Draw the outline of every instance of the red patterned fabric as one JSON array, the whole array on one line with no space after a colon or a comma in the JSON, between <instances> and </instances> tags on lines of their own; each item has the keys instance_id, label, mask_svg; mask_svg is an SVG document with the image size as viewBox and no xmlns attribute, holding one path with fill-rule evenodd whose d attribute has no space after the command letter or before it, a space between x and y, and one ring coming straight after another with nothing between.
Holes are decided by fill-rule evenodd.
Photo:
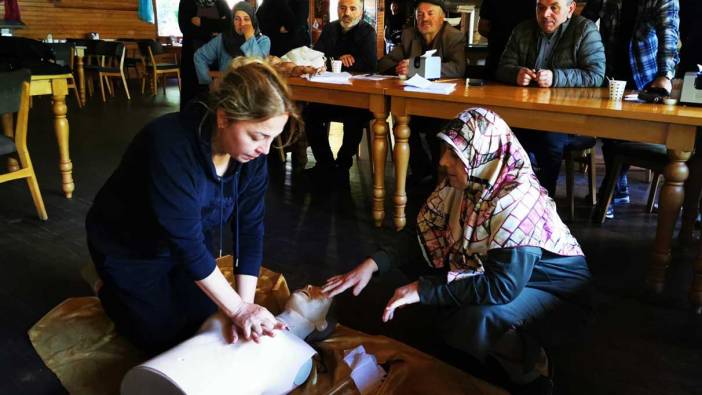
<instances>
[{"instance_id":1,"label":"red patterned fabric","mask_svg":"<svg viewBox=\"0 0 702 395\"><path fill-rule=\"evenodd\" d=\"M4 10L5 8L4 19L7 21L21 21L19 6L17 0L4 0Z\"/></svg>"},{"instance_id":2,"label":"red patterned fabric","mask_svg":"<svg viewBox=\"0 0 702 395\"><path fill-rule=\"evenodd\" d=\"M454 279L466 274L478 274L483 271L480 256L486 255L489 250L522 246L536 246L557 254L568 256L583 255L581 248L557 213L555 204L538 182L526 153L506 123L494 112L481 108L473 108L463 112L436 136L443 141L459 156L465 166L471 185L466 191L453 188L445 181L436 188L420 211L417 221L419 239L429 264L434 267L441 268L448 264L450 269L449 279Z\"/></svg>"}]
</instances>

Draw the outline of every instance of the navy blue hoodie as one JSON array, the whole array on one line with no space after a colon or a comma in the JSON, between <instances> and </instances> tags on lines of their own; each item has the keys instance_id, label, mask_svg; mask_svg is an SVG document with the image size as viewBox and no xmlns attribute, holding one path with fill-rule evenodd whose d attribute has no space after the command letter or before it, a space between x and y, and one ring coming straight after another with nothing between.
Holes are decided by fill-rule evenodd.
<instances>
[{"instance_id":1,"label":"navy blue hoodie","mask_svg":"<svg viewBox=\"0 0 702 395\"><path fill-rule=\"evenodd\" d=\"M211 133L212 117L208 116L200 126L206 111L202 105L197 104L188 107L184 112L167 114L151 122L134 138L123 157L119 166L98 193L86 219L88 239L94 249L107 256L142 259L171 257L177 264L183 264L194 280L200 280L211 274L215 267L214 252L221 248L223 226L227 221L231 222L235 257L238 261L237 273L258 276L262 258L264 226L264 198L268 180L266 159L263 155L245 164L241 164L232 159L228 170L223 177L217 176L211 157Z\"/></svg>"}]
</instances>

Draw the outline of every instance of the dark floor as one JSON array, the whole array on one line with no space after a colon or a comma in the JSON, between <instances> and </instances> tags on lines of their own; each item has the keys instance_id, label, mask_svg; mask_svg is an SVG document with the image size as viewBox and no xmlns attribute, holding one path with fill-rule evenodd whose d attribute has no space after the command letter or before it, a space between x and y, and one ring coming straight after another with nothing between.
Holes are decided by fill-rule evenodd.
<instances>
[{"instance_id":1,"label":"dark floor","mask_svg":"<svg viewBox=\"0 0 702 395\"><path fill-rule=\"evenodd\" d=\"M0 332L2 354L0 394L37 394L66 393L55 376L45 367L30 345L26 332L43 315L66 298L91 293L79 274L79 268L89 260L85 244L84 216L95 193L116 165L126 145L144 123L160 114L177 110L177 90L170 87L167 98L162 94L154 98L137 95L130 103L120 96L103 105L94 96L85 109L76 109L74 98L69 98L70 139L76 189L73 198L68 200L61 193L57 164L58 158L48 100L35 100L30 116L29 146L49 216L46 222L37 220L25 182L0 184L0 264L6 275L0 277L0 315L3 321ZM587 254L597 291L596 318L589 335L576 346L552 351L556 365L557 389L559 394L702 394L702 319L692 314L686 300L686 292L691 280L691 263L695 252L676 247L665 294L652 300L643 297L642 284L655 230L656 216L642 213L646 185L633 175L633 204L617 212L617 218L599 227L584 221L590 212L583 201L572 229ZM273 165L267 203L265 266L285 274L292 288L309 283L318 284L330 275L349 269L373 250L375 244L392 237L390 214L383 229L373 228L370 211L372 189L368 162L362 160L352 168L350 191L330 193L323 188L315 189L290 176L290 169ZM415 212L422 196L410 196L409 213ZM392 213L389 198L385 212ZM392 185L389 169L386 184ZM581 185L580 197L586 193Z\"/></svg>"}]
</instances>

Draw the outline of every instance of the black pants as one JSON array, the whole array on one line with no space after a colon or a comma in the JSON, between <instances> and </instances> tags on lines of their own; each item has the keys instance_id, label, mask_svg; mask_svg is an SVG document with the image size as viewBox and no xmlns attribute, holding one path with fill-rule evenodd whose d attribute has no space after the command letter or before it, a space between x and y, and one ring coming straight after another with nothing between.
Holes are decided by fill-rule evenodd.
<instances>
[{"instance_id":1,"label":"black pants","mask_svg":"<svg viewBox=\"0 0 702 395\"><path fill-rule=\"evenodd\" d=\"M366 110L323 104L309 103L303 112L307 139L319 166L334 166L334 160L328 139L328 129L330 121L343 123L343 141L335 162L342 168L349 169L352 165L354 156L361 141L364 127L369 127L369 123L372 118L372 114Z\"/></svg>"},{"instance_id":2,"label":"black pants","mask_svg":"<svg viewBox=\"0 0 702 395\"><path fill-rule=\"evenodd\" d=\"M132 259L107 256L97 251L89 244L89 250L98 273L104 284L100 290L98 295L106 313L115 324L117 331L146 352L155 354L163 351L191 337L208 317L217 311L217 306L200 290L181 264L168 257L149 259Z\"/></svg>"},{"instance_id":3,"label":"black pants","mask_svg":"<svg viewBox=\"0 0 702 395\"><path fill-rule=\"evenodd\" d=\"M205 42L190 39L192 40L184 40L181 54L180 75L181 79L180 102L180 109L182 110L188 102L199 96L205 97L208 89L207 85L200 85L198 81L194 64L194 52L206 43Z\"/></svg>"},{"instance_id":4,"label":"black pants","mask_svg":"<svg viewBox=\"0 0 702 395\"><path fill-rule=\"evenodd\" d=\"M409 145L410 149L409 168L414 176L418 178L435 174L440 160L440 146L439 141L436 136L446 123L448 121L432 118L415 116L410 119L409 125L410 129Z\"/></svg>"},{"instance_id":5,"label":"black pants","mask_svg":"<svg viewBox=\"0 0 702 395\"><path fill-rule=\"evenodd\" d=\"M523 129L513 129L514 133L526 151L534 154L539 169L536 173L540 183L548 192L550 197L555 198L556 188L559 174L565 150L569 146L578 146L587 144L591 142L594 143L594 138L587 136L580 136L562 133L557 133L545 132Z\"/></svg>"}]
</instances>

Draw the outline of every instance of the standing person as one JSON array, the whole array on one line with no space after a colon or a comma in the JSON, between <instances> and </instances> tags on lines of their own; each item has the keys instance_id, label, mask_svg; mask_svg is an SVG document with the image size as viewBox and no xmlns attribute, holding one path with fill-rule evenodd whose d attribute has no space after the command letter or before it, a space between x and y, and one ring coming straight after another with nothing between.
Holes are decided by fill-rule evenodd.
<instances>
[{"instance_id":1,"label":"standing person","mask_svg":"<svg viewBox=\"0 0 702 395\"><path fill-rule=\"evenodd\" d=\"M309 4L308 0L267 0L258 8L257 15L263 33L271 39L271 49L270 53L275 56L281 57L291 50L302 46L306 46L310 45L310 35L307 20L309 12Z\"/></svg>"},{"instance_id":2,"label":"standing person","mask_svg":"<svg viewBox=\"0 0 702 395\"><path fill-rule=\"evenodd\" d=\"M464 362L471 357L484 364L492 360L496 361L517 385L533 383L547 389L552 387L548 377L539 377L551 369L544 349L561 336L572 337L576 326L589 309L588 285L591 274L579 244L559 217L554 203L540 186L533 172L527 155L505 122L493 112L478 107L462 112L437 135L446 148L440 162L447 174L446 180L439 184L419 212L416 232L407 231L393 246L380 249L347 274L330 277L322 289L332 297L351 288L356 297L370 284L363 300L340 299L346 308L337 311L349 319L371 313L379 286L388 283L385 277L395 274L394 283L406 284L396 289L382 311L383 323L398 318L404 325L395 327L396 333L380 332L405 338L413 333L427 343L448 347L455 360ZM416 274L424 272L417 280Z\"/></svg>"},{"instance_id":3,"label":"standing person","mask_svg":"<svg viewBox=\"0 0 702 395\"><path fill-rule=\"evenodd\" d=\"M389 7L390 13L386 15L385 26L385 36L386 48L388 44L397 45L401 43L401 35L405 27L407 20L405 13L400 8L399 0L392 0Z\"/></svg>"},{"instance_id":4,"label":"standing person","mask_svg":"<svg viewBox=\"0 0 702 395\"><path fill-rule=\"evenodd\" d=\"M194 62L194 55L196 50L212 39L214 34L224 31L231 23L231 12L225 0L181 0L179 4L178 17L178 24L183 36L180 71L181 77L180 106L181 111L201 90L196 74Z\"/></svg>"},{"instance_id":5,"label":"standing person","mask_svg":"<svg viewBox=\"0 0 702 395\"><path fill-rule=\"evenodd\" d=\"M348 182L349 171L361 140L364 126L368 127L372 115L368 110L314 103L310 103L305 109L303 116L305 120L307 138L316 160L316 166L309 171L316 179L323 180L333 177L343 185ZM376 52L376 33L372 26L362 20L363 12L363 0L340 0L337 7L338 20L330 23L325 26L314 49L324 53L328 59L339 59L342 63L342 70L360 73L375 73L377 63ZM335 161L329 144L328 127L331 121L343 122L343 142Z\"/></svg>"},{"instance_id":6,"label":"standing person","mask_svg":"<svg viewBox=\"0 0 702 395\"><path fill-rule=\"evenodd\" d=\"M679 35L680 11L679 0L593 0L588 2L583 10L582 15L594 21L600 20L600 30L604 43L606 58L606 75L615 79L627 81L627 89L642 90L648 88L660 88L670 93L672 89L671 81L674 76L679 59L677 44ZM614 218L614 205L626 204L630 201L627 176L628 166L624 167L619 175L607 174L607 169L611 169L611 164L618 140L604 139L602 148L606 170L605 179L612 176L617 177L612 203L607 209L607 218ZM602 192L604 183L599 187Z\"/></svg>"},{"instance_id":7,"label":"standing person","mask_svg":"<svg viewBox=\"0 0 702 395\"><path fill-rule=\"evenodd\" d=\"M220 72L226 71L232 59L240 56L264 58L268 56L271 44L269 38L260 32L253 7L247 1L240 1L232 8L233 24L226 28L222 34L217 36L201 47L195 52L194 61L199 84L209 85L212 81L209 75L210 66L214 64L218 65Z\"/></svg>"},{"instance_id":8,"label":"standing person","mask_svg":"<svg viewBox=\"0 0 702 395\"><path fill-rule=\"evenodd\" d=\"M605 61L604 50L601 38L594 23L586 18L573 14L576 7L575 0L537 0L536 5L536 15L530 20L522 22L514 30L501 57L496 76L499 81L520 86L537 86L543 88L582 87L600 87L604 79ZM545 133L540 131L522 130L514 130L524 147L535 156L540 171L538 175L541 183L551 197L555 198L556 187L565 149L570 145L594 144L594 138L560 133Z\"/></svg>"},{"instance_id":9,"label":"standing person","mask_svg":"<svg viewBox=\"0 0 702 395\"><path fill-rule=\"evenodd\" d=\"M483 0L480 9L480 16L478 24L478 32L483 36L487 38L488 44L488 53L485 66L487 78L494 79L501 55L504 50L506 45L513 30L519 23L534 17L535 4L535 0Z\"/></svg>"},{"instance_id":10,"label":"standing person","mask_svg":"<svg viewBox=\"0 0 702 395\"><path fill-rule=\"evenodd\" d=\"M416 26L404 29L401 36L401 43L395 46L392 51L383 57L378 63L378 72L385 74L394 74L406 77L409 72L409 59L413 59L431 49L437 50L434 56L441 57L441 78L463 78L466 70L465 49L466 39L464 34L451 26L445 21L447 10L444 0L421 0L415 11ZM410 149L409 166L412 174L407 183L410 187L427 180L435 173L439 157L439 144L435 136L444 121L425 117L412 117L409 124L411 131L409 142ZM422 135L425 136L429 150L426 151L422 142Z\"/></svg>"},{"instance_id":11,"label":"standing person","mask_svg":"<svg viewBox=\"0 0 702 395\"><path fill-rule=\"evenodd\" d=\"M241 58L223 78L218 90L210 93L209 104L193 103L181 112L164 115L148 124L132 141L118 167L98 193L87 216L86 223L89 250L102 284L97 293L104 308L119 332L145 351L160 352L193 335L206 318L219 309L231 319L233 340L240 337L257 341L282 326L266 309L254 303L256 284L263 253L264 200L268 181L266 157L272 142L281 132L289 117L296 119L296 108L285 83L270 66L261 62ZM223 250L223 227L230 221L235 264L236 288L231 287L215 264L215 256Z\"/></svg>"}]
</instances>

